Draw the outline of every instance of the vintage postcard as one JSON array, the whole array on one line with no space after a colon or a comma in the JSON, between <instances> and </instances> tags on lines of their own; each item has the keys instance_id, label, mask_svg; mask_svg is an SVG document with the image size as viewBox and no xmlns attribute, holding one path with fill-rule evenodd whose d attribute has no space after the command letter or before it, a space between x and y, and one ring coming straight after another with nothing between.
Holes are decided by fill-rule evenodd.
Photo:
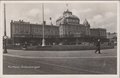
<instances>
[{"instance_id":1,"label":"vintage postcard","mask_svg":"<svg viewBox=\"0 0 120 78\"><path fill-rule=\"evenodd\" d=\"M119 78L119 45L118 41L119 37L119 1L1 1L0 7L1 9L0 14L1 12L1 41L2 39L1 46L2 47L1 54L1 78L17 78L15 77L23 78L27 77L34 78L38 77L45 78L88 78L88 77L95 78L107 77L112 78Z\"/></svg>"}]
</instances>

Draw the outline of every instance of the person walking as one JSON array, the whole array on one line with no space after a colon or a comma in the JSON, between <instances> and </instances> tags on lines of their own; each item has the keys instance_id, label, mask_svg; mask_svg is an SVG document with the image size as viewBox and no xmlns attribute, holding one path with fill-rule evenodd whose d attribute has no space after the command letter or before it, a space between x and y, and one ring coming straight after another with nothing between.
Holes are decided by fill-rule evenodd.
<instances>
[{"instance_id":1,"label":"person walking","mask_svg":"<svg viewBox=\"0 0 120 78\"><path fill-rule=\"evenodd\" d=\"M23 46L23 49L26 50L27 48L27 42L25 42Z\"/></svg>"},{"instance_id":2,"label":"person walking","mask_svg":"<svg viewBox=\"0 0 120 78\"><path fill-rule=\"evenodd\" d=\"M97 53L97 51L100 55L101 54L100 49L100 39L97 40L96 48L97 46L95 53Z\"/></svg>"}]
</instances>

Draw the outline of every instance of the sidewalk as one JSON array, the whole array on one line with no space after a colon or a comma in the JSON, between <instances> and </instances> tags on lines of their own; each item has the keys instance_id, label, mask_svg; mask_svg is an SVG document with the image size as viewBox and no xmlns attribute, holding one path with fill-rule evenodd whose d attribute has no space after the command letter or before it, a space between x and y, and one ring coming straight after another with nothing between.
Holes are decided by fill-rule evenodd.
<instances>
[{"instance_id":1,"label":"sidewalk","mask_svg":"<svg viewBox=\"0 0 120 78\"><path fill-rule=\"evenodd\" d=\"M107 58L105 57L109 58L113 57L117 57L117 50L115 47L114 49L110 49L102 50L101 51L102 54L95 54L94 51L96 50L90 50L76 51L32 51L18 50L9 50L8 48L8 53L7 54L3 54L9 56L15 56L13 57L18 56L22 56L23 58L23 56L27 58L27 57L38 58Z\"/></svg>"}]
</instances>

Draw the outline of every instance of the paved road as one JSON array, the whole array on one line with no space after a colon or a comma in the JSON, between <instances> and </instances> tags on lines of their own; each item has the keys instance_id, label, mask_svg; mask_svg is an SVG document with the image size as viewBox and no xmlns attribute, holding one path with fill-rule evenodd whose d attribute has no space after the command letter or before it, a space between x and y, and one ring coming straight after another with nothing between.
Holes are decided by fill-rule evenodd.
<instances>
[{"instance_id":1,"label":"paved road","mask_svg":"<svg viewBox=\"0 0 120 78\"><path fill-rule=\"evenodd\" d=\"M9 53L8 54L4 54L3 59L3 73L6 74L116 74L117 70L117 57L116 59L117 54L117 50L115 49L110 49L106 50L102 50L102 54L94 54L94 50L80 51L31 51L13 50L8 50Z\"/></svg>"}]
</instances>

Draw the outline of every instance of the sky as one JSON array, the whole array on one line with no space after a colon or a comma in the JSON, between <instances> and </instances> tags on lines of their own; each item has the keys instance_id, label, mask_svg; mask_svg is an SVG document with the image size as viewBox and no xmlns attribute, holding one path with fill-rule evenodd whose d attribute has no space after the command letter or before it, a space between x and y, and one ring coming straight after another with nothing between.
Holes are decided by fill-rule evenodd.
<instances>
[{"instance_id":1,"label":"sky","mask_svg":"<svg viewBox=\"0 0 120 78\"><path fill-rule=\"evenodd\" d=\"M44 3L44 14L45 20L47 24L50 24L50 17L52 18L52 22L55 26L56 22L56 21L61 15L62 17L63 12L68 9L75 15L80 19L80 24L82 24L85 19L87 19L91 26L91 28L106 28L107 32L117 32L117 3L113 2L94 2L90 1L92 2L62 2L63 3L56 2ZM24 20L26 22L41 24L42 22L42 10L41 6L42 4L38 2L39 3L35 2L37 3L6 3L6 15L7 31L8 31L7 34L10 35L10 21L12 20L16 21L20 20ZM65 5L68 4L68 6Z\"/></svg>"}]
</instances>

